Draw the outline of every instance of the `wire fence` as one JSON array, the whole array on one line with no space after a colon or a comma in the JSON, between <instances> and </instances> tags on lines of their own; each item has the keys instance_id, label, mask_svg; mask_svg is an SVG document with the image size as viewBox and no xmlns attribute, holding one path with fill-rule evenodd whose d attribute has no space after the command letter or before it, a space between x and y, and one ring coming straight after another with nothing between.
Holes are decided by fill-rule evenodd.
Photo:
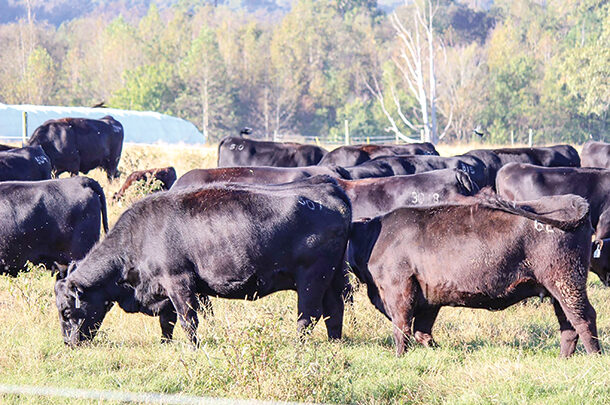
<instances>
[{"instance_id":1,"label":"wire fence","mask_svg":"<svg viewBox=\"0 0 610 405\"><path fill-rule=\"evenodd\" d=\"M395 136L391 135L367 136L359 136L349 137L347 139L328 138L310 135L282 134L277 134L274 138L267 140L274 140L280 142L293 142L310 144L339 145L372 144L385 144L406 143L398 140Z\"/></svg>"}]
</instances>

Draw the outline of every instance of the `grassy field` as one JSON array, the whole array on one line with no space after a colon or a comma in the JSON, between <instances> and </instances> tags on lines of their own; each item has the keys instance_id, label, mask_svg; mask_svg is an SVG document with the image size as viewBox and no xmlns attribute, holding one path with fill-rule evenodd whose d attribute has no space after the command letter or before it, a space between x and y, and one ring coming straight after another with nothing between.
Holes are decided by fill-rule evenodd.
<instances>
[{"instance_id":1,"label":"grassy field","mask_svg":"<svg viewBox=\"0 0 610 405\"><path fill-rule=\"evenodd\" d=\"M169 345L160 345L160 331L157 318L125 313L114 307L105 319L101 332L92 344L75 350L65 347L61 338L53 291L54 278L43 269L36 268L15 278L0 277L0 383L144 392L177 393L192 395L335 403L379 404L394 403L459 404L610 403L610 355L586 356L581 346L570 360L559 359L559 337L558 326L550 302L533 299L500 312L451 308L442 309L434 331L440 347L433 350L415 346L403 357L395 358L390 323L370 304L363 286L356 292L354 307L347 309L343 341L327 343L324 325L318 325L306 341L301 343L296 334L296 293L290 292L278 293L257 302L213 299L215 317L202 320L198 330L203 345L197 352L190 349L180 328L176 328L176 341ZM192 167L212 167L215 163L215 148L201 148L158 146L126 146L121 163L122 172L174 164L180 176ZM598 315L598 326L602 347L610 348L610 292L592 275L589 281L589 294ZM0 403L66 403L65 399L0 395ZM139 193L133 191L122 204L110 203L111 224ZM110 197L119 187L121 181L109 184L100 171L90 173L101 183ZM464 152L469 146L458 149L440 148L443 155Z\"/></svg>"}]
</instances>

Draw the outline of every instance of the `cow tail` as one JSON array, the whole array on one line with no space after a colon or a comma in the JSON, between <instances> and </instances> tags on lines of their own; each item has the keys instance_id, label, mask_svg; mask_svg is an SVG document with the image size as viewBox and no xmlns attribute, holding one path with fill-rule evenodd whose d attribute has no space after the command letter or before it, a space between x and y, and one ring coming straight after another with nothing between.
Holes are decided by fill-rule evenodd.
<instances>
[{"instance_id":1,"label":"cow tail","mask_svg":"<svg viewBox=\"0 0 610 405\"><path fill-rule=\"evenodd\" d=\"M568 210L569 217L562 219L555 219L547 216L552 213L537 213L524 202L520 204L504 200L498 196L488 197L485 201L496 209L525 217L529 219L538 221L555 227L564 231L570 231L576 229L590 218L590 207L587 201L582 197L574 195L569 195L570 198L566 198L567 202L564 208Z\"/></svg>"},{"instance_id":2,"label":"cow tail","mask_svg":"<svg viewBox=\"0 0 610 405\"><path fill-rule=\"evenodd\" d=\"M89 180L87 185L97 194L100 202L101 208L102 219L102 223L105 234L108 234L108 227L107 208L105 195L103 189L98 182L92 179L87 179Z\"/></svg>"}]
</instances>

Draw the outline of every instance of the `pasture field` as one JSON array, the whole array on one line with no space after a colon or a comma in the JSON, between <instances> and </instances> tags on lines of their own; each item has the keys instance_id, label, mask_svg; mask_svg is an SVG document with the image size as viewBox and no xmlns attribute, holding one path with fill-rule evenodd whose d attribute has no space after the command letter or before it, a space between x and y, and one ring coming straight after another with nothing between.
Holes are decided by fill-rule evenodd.
<instances>
[{"instance_id":1,"label":"pasture field","mask_svg":"<svg viewBox=\"0 0 610 405\"><path fill-rule=\"evenodd\" d=\"M214 317L200 318L201 349L192 351L180 327L176 326L175 343L161 345L158 319L124 312L116 306L108 313L100 333L92 343L76 349L65 347L61 338L53 291L54 278L44 269L34 267L15 278L0 276L0 384L11 384L143 392L176 393L187 395L330 403L379 404L425 403L430 404L556 404L610 403L610 289L604 288L595 275L589 278L589 295L598 316L598 328L604 355L587 357L581 345L573 358L560 360L558 324L549 300L531 299L500 312L452 308L441 310L434 332L440 348L430 349L415 346L401 358L395 358L391 325L370 303L363 285L356 292L354 306L347 309L342 342L327 342L324 324L319 324L305 341L299 341L296 332L296 292L277 293L256 302L213 299ZM216 159L216 148L125 145L120 167L123 173L120 180L109 185L101 171L89 173L103 185L108 199L111 225L140 192L132 191L123 203L114 203L109 199L132 170L173 165L180 176L193 167L214 167ZM1 404L36 403L47 404L66 403L67 399L0 395ZM458 149L439 148L442 155L461 153L472 148L465 146Z\"/></svg>"}]
</instances>

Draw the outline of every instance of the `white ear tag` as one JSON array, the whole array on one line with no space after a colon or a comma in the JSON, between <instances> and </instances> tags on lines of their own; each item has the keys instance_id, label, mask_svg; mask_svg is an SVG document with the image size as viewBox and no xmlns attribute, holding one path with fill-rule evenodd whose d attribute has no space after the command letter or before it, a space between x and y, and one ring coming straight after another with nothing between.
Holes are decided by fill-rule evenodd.
<instances>
[{"instance_id":1,"label":"white ear tag","mask_svg":"<svg viewBox=\"0 0 610 405\"><path fill-rule=\"evenodd\" d=\"M596 248L593 254L593 258L597 258L596 259L601 257L601 250L603 245L603 241L598 241L600 242L596 243Z\"/></svg>"}]
</instances>

